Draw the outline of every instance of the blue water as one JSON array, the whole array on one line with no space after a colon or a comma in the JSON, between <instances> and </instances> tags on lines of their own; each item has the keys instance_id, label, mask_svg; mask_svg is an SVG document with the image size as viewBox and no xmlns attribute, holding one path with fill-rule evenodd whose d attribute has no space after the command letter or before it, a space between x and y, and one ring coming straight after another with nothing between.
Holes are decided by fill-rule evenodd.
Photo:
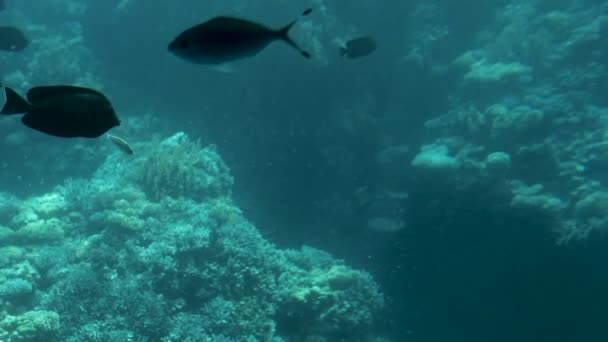
<instances>
[{"instance_id":1,"label":"blue water","mask_svg":"<svg viewBox=\"0 0 608 342\"><path fill-rule=\"evenodd\" d=\"M235 1L225 2L136 0L122 1L8 0L0 23L21 28L32 42L22 53L0 53L1 82L23 94L33 86L66 84L90 87L107 94L123 123L109 132L127 140L137 153L125 156L107 139L60 139L26 128L15 115L0 118L0 341L402 341L406 342L559 341L599 342L608 340L608 245L605 238L608 227L608 100L608 2L595 0L457 1ZM188 63L167 51L168 44L184 29L221 14L252 19L278 29L310 6L314 12L299 21L289 35L313 56L309 61L284 43L275 42L255 57L231 63L229 70ZM364 59L347 60L339 58L339 43L360 36L373 36L379 48Z\"/></svg>"}]
</instances>

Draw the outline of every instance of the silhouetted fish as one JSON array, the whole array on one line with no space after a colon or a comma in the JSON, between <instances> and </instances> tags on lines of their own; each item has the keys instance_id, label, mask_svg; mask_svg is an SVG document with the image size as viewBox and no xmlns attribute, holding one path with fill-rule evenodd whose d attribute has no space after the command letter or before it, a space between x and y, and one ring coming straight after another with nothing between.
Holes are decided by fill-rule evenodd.
<instances>
[{"instance_id":1,"label":"silhouetted fish","mask_svg":"<svg viewBox=\"0 0 608 342\"><path fill-rule=\"evenodd\" d=\"M135 153L131 146L128 143L128 142L121 138L117 136L110 134L106 135L108 136L109 140L113 142L117 148L126 154L132 155Z\"/></svg>"},{"instance_id":2,"label":"silhouetted fish","mask_svg":"<svg viewBox=\"0 0 608 342\"><path fill-rule=\"evenodd\" d=\"M346 42L345 45L340 47L340 55L344 58L348 58L350 59L363 57L368 55L377 49L377 45L374 39L370 37L359 37Z\"/></svg>"},{"instance_id":3,"label":"silhouetted fish","mask_svg":"<svg viewBox=\"0 0 608 342\"><path fill-rule=\"evenodd\" d=\"M274 30L263 25L244 19L221 16L212 19L188 29L179 35L170 44L168 48L169 51L187 61L198 64L220 64L256 55L272 42L278 40L283 41L297 50L305 57L309 58L310 54L299 47L288 35L289 30L297 21L296 19L281 29ZM312 10L308 9L301 15L308 15Z\"/></svg>"},{"instance_id":4,"label":"silhouetted fish","mask_svg":"<svg viewBox=\"0 0 608 342\"><path fill-rule=\"evenodd\" d=\"M21 120L28 127L50 135L61 137L82 137L95 138L105 133L113 127L118 126L120 122L115 113L110 102L103 94L91 89L72 86L45 86L43 87L34 87L27 92L27 101L9 87L5 88L6 102L0 113L5 115L26 113Z\"/></svg>"},{"instance_id":5,"label":"silhouetted fish","mask_svg":"<svg viewBox=\"0 0 608 342\"><path fill-rule=\"evenodd\" d=\"M14 27L0 27L0 50L9 51L21 51L29 45L29 41L22 32L18 29Z\"/></svg>"}]
</instances>

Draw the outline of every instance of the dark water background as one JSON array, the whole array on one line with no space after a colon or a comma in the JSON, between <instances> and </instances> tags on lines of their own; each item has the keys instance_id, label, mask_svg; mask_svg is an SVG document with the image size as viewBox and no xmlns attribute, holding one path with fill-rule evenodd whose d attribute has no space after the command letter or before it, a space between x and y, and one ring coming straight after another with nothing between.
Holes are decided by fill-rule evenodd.
<instances>
[{"instance_id":1,"label":"dark water background","mask_svg":"<svg viewBox=\"0 0 608 342\"><path fill-rule=\"evenodd\" d=\"M318 34L326 61L306 60L287 47L275 43L256 58L236 64L232 74L186 63L166 51L166 46L179 31L217 13L234 13L257 19L280 28L310 4L302 1L250 2L227 2L136 0L120 15L115 14L116 1L89 1L83 14L72 15L38 0L22 0L14 5L32 21L69 31L75 21L81 26L86 44L100 64L98 70L116 107L128 117L150 109L167 132L182 130L217 147L237 180L235 195L240 206L270 240L285 248L307 244L326 250L356 266L370 271L382 286L390 305L378 328L394 341L557 341L598 342L608 340L608 244L598 236L571 247L557 246L550 233L552 223L539 215L508 209L509 198L492 183L463 188L416 174L400 176L396 189L407 189L409 196L399 203L408 228L388 234L367 229L368 207L352 199L363 189L370 191L385 186L386 175L377 162L378 152L391 143L416 146L429 137L423 122L450 110L449 96L458 89L458 75L432 73L433 66L443 66L477 45L477 33L496 24L493 15L509 1L433 1L428 4L441 9L428 17L414 17L418 1L323 1L327 14L314 13L310 19L319 26L328 18L335 19ZM58 181L54 175L14 168L24 157L17 151L3 151L3 158L20 180L1 184L4 188L22 196L46 191ZM434 47L426 65L403 63L413 31L423 25L448 26L450 38ZM380 47L374 55L359 61L340 61L331 40L351 29L376 37ZM365 117L352 118L350 128L340 127L335 119L343 111L355 113L360 109ZM77 173L95 169L95 160L73 160ZM539 7L552 10L573 1L537 1ZM74 142L56 140L58 150L69 149ZM39 149L26 157L33 161L46 151ZM582 7L595 5L593 1L580 1ZM542 178L534 170L529 170L531 178ZM344 163L327 156L340 156Z\"/></svg>"}]
</instances>

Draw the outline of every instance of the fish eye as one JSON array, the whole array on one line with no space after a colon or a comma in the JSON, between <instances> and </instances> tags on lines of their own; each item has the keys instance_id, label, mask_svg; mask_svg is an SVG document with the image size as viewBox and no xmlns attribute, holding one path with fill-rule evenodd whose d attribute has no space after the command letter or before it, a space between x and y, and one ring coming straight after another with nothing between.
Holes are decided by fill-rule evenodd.
<instances>
[{"instance_id":1,"label":"fish eye","mask_svg":"<svg viewBox=\"0 0 608 342\"><path fill-rule=\"evenodd\" d=\"M182 49L187 49L190 45L188 41L186 40L182 40L179 44Z\"/></svg>"}]
</instances>

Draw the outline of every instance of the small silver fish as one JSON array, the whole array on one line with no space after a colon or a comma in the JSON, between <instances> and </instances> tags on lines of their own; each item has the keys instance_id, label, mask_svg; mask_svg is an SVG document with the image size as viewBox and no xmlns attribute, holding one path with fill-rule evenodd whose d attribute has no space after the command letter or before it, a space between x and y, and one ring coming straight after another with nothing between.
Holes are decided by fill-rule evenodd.
<instances>
[{"instance_id":1,"label":"small silver fish","mask_svg":"<svg viewBox=\"0 0 608 342\"><path fill-rule=\"evenodd\" d=\"M118 149L125 153L129 155L133 155L135 152L129 144L123 139L117 136L111 134L107 134L109 140L113 142Z\"/></svg>"}]
</instances>

